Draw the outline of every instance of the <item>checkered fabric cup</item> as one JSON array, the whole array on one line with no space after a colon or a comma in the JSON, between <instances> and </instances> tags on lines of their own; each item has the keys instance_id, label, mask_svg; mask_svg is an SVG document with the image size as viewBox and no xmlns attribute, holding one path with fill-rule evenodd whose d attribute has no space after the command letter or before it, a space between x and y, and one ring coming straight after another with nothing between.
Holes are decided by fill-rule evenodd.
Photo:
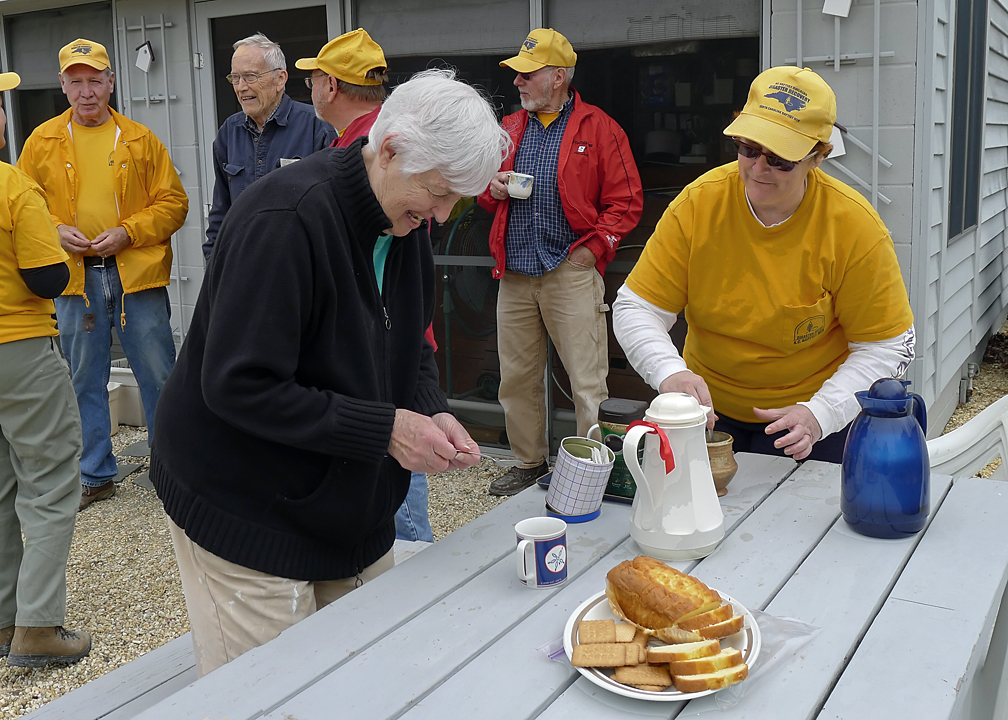
<instances>
[{"instance_id":1,"label":"checkered fabric cup","mask_svg":"<svg viewBox=\"0 0 1008 720\"><path fill-rule=\"evenodd\" d=\"M616 456L611 449L596 440L582 437L569 437L562 440L546 497L547 508L559 515L574 517L593 513L599 509ZM592 448L597 448L606 462L600 464L591 461Z\"/></svg>"}]
</instances>

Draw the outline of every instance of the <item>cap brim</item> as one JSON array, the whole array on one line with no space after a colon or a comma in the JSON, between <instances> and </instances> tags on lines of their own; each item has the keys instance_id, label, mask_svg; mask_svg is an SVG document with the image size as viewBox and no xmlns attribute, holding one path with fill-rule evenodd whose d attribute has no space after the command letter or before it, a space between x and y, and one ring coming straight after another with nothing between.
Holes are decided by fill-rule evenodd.
<instances>
[{"instance_id":1,"label":"cap brim","mask_svg":"<svg viewBox=\"0 0 1008 720\"><path fill-rule=\"evenodd\" d=\"M303 58L296 61L295 67L302 70L314 70L319 68L317 58Z\"/></svg>"},{"instance_id":2,"label":"cap brim","mask_svg":"<svg viewBox=\"0 0 1008 720\"><path fill-rule=\"evenodd\" d=\"M546 66L546 64L535 61L520 55L505 60L498 63L502 67L508 67L517 72L522 73L528 73L536 71Z\"/></svg>"},{"instance_id":3,"label":"cap brim","mask_svg":"<svg viewBox=\"0 0 1008 720\"><path fill-rule=\"evenodd\" d=\"M101 62L87 58L82 57L80 58L73 58L73 60L62 67L60 72L64 72L66 69L75 65L84 65L100 70L110 69L110 66Z\"/></svg>"},{"instance_id":4,"label":"cap brim","mask_svg":"<svg viewBox=\"0 0 1008 720\"><path fill-rule=\"evenodd\" d=\"M7 73L0 73L0 92L14 89L20 84L21 78L16 72L9 72Z\"/></svg>"},{"instance_id":5,"label":"cap brim","mask_svg":"<svg viewBox=\"0 0 1008 720\"><path fill-rule=\"evenodd\" d=\"M724 135L731 137L741 137L755 142L779 157L794 162L798 162L807 156L818 141L796 132L792 129L757 116L742 113L724 131Z\"/></svg>"}]
</instances>

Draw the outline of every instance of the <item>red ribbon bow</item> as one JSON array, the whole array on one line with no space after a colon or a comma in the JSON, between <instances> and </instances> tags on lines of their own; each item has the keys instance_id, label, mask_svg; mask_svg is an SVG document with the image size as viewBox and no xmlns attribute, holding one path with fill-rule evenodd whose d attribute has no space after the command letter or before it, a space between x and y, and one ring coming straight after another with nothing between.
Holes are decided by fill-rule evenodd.
<instances>
[{"instance_id":1,"label":"red ribbon bow","mask_svg":"<svg viewBox=\"0 0 1008 720\"><path fill-rule=\"evenodd\" d=\"M637 426L641 426L649 428L648 435L651 431L658 433L659 443L659 453L665 464L666 474L670 474L675 469L675 461L672 449L666 434L657 424L642 420L637 420L628 425L627 430Z\"/></svg>"}]
</instances>

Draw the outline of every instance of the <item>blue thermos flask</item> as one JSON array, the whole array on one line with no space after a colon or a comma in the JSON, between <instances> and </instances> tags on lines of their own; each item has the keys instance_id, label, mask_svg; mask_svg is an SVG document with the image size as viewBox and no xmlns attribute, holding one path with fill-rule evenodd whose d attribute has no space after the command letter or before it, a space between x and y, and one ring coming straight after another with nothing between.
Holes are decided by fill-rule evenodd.
<instances>
[{"instance_id":1,"label":"blue thermos flask","mask_svg":"<svg viewBox=\"0 0 1008 720\"><path fill-rule=\"evenodd\" d=\"M844 520L857 532L874 537L897 538L911 535L924 528L929 512L930 466L924 431L927 427L925 406L920 395L906 391L909 382L886 378L875 381L869 390L854 393L863 410L853 422L846 441L842 464L841 487L841 509Z\"/></svg>"}]
</instances>

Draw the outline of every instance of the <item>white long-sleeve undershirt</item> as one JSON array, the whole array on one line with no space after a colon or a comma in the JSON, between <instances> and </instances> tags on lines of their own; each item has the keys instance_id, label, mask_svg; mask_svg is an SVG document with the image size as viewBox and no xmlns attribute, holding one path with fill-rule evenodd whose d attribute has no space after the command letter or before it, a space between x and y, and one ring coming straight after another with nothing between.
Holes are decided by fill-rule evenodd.
<instances>
[{"instance_id":1,"label":"white long-sleeve undershirt","mask_svg":"<svg viewBox=\"0 0 1008 720\"><path fill-rule=\"evenodd\" d=\"M853 392L867 389L877 379L885 377L901 377L914 357L915 331L912 324L907 331L891 339L873 342L848 342L850 354L810 400L798 403L808 407L820 425L824 437L843 428L861 411ZM671 341L669 332L676 320L676 315L652 304L623 285L613 305L613 326L614 332L630 363L647 384L658 391L661 382L671 375L689 369Z\"/></svg>"}]
</instances>

